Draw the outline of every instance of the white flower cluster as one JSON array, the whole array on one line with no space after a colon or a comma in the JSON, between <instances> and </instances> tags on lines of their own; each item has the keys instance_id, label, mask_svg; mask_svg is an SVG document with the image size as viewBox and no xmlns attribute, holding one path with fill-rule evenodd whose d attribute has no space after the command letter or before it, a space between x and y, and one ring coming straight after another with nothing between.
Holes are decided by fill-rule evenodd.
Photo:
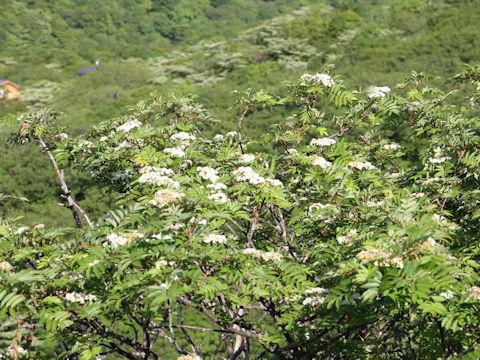
<instances>
[{"instance_id":1,"label":"white flower cluster","mask_svg":"<svg viewBox=\"0 0 480 360\"><path fill-rule=\"evenodd\" d=\"M239 134L235 131L230 132L226 133L226 136L229 137L234 137L238 135Z\"/></svg>"},{"instance_id":2,"label":"white flower cluster","mask_svg":"<svg viewBox=\"0 0 480 360\"><path fill-rule=\"evenodd\" d=\"M221 183L214 183L212 184L208 184L207 187L209 190L218 191L227 189L227 186L225 184Z\"/></svg>"},{"instance_id":3,"label":"white flower cluster","mask_svg":"<svg viewBox=\"0 0 480 360\"><path fill-rule=\"evenodd\" d=\"M173 135L172 135L170 139L174 141L178 140L183 141L188 140L192 140L190 141L196 140L196 137L185 132L180 132Z\"/></svg>"},{"instance_id":4,"label":"white flower cluster","mask_svg":"<svg viewBox=\"0 0 480 360\"><path fill-rule=\"evenodd\" d=\"M226 194L220 191L213 193L207 197L209 199L219 203L228 203L229 201L229 199Z\"/></svg>"},{"instance_id":5,"label":"white flower cluster","mask_svg":"<svg viewBox=\"0 0 480 360\"><path fill-rule=\"evenodd\" d=\"M421 192L414 192L416 193L411 193L410 196L411 197L419 198L425 196L425 193Z\"/></svg>"},{"instance_id":6,"label":"white flower cluster","mask_svg":"<svg viewBox=\"0 0 480 360\"><path fill-rule=\"evenodd\" d=\"M437 164L442 163L446 161L451 159L451 157L447 156L443 157L433 158L429 158L429 162L433 164Z\"/></svg>"},{"instance_id":7,"label":"white flower cluster","mask_svg":"<svg viewBox=\"0 0 480 360\"><path fill-rule=\"evenodd\" d=\"M385 203L385 201L383 200L377 201L377 202L369 200L366 203L367 206L370 207L379 207L384 205Z\"/></svg>"},{"instance_id":8,"label":"white flower cluster","mask_svg":"<svg viewBox=\"0 0 480 360\"><path fill-rule=\"evenodd\" d=\"M145 173L155 172L160 174L161 175L173 175L174 173L174 171L170 169L166 168L162 168L148 165L141 168L140 171L141 174L147 174Z\"/></svg>"},{"instance_id":9,"label":"white flower cluster","mask_svg":"<svg viewBox=\"0 0 480 360\"><path fill-rule=\"evenodd\" d=\"M78 142L78 146L80 147L84 147L89 148L93 146L93 143L87 140L82 140Z\"/></svg>"},{"instance_id":10,"label":"white flower cluster","mask_svg":"<svg viewBox=\"0 0 480 360\"><path fill-rule=\"evenodd\" d=\"M62 141L67 139L68 137L69 136L65 133L58 133L56 137L60 140Z\"/></svg>"},{"instance_id":11,"label":"white flower cluster","mask_svg":"<svg viewBox=\"0 0 480 360\"><path fill-rule=\"evenodd\" d=\"M433 214L432 216L434 220L440 223L446 223L447 220L446 219L444 216L437 214Z\"/></svg>"},{"instance_id":12,"label":"white flower cluster","mask_svg":"<svg viewBox=\"0 0 480 360\"><path fill-rule=\"evenodd\" d=\"M180 141L179 148L183 149L188 146L189 146L191 141L196 140L196 137L185 132L180 132L173 135L172 135L170 139L173 141Z\"/></svg>"},{"instance_id":13,"label":"white flower cluster","mask_svg":"<svg viewBox=\"0 0 480 360\"><path fill-rule=\"evenodd\" d=\"M206 166L208 167L197 167L197 171L199 172L199 175L202 179L212 181L210 182L214 183L219 180L219 177L216 170L214 168L210 167Z\"/></svg>"},{"instance_id":14,"label":"white flower cluster","mask_svg":"<svg viewBox=\"0 0 480 360\"><path fill-rule=\"evenodd\" d=\"M70 292L65 295L65 300L70 301L68 302L78 303L82 304L88 301L95 301L97 298L97 296L92 294L85 294L74 292Z\"/></svg>"},{"instance_id":15,"label":"white flower cluster","mask_svg":"<svg viewBox=\"0 0 480 360\"><path fill-rule=\"evenodd\" d=\"M385 86L381 87L373 87L369 92L367 95L369 98L379 98L383 97L392 90L389 87Z\"/></svg>"},{"instance_id":16,"label":"white flower cluster","mask_svg":"<svg viewBox=\"0 0 480 360\"><path fill-rule=\"evenodd\" d=\"M283 257L283 255L279 253L275 252L263 252L259 250L251 248L246 248L241 252L245 255L250 255L262 258L263 260L267 262L272 261L277 262L275 261L280 261Z\"/></svg>"},{"instance_id":17,"label":"white flower cluster","mask_svg":"<svg viewBox=\"0 0 480 360\"><path fill-rule=\"evenodd\" d=\"M240 157L240 161L243 163L250 163L255 160L255 156L254 155L246 154L242 154Z\"/></svg>"},{"instance_id":18,"label":"white flower cluster","mask_svg":"<svg viewBox=\"0 0 480 360\"><path fill-rule=\"evenodd\" d=\"M170 203L184 196L184 194L178 193L175 191L171 189L167 188L168 189L162 189L155 192L154 198L149 203L158 207L161 208Z\"/></svg>"},{"instance_id":19,"label":"white flower cluster","mask_svg":"<svg viewBox=\"0 0 480 360\"><path fill-rule=\"evenodd\" d=\"M391 265L401 269L404 267L403 258L400 256L395 257L391 257L391 254L381 251L374 248L369 250L364 250L357 254L357 259L359 259L363 264L367 264L373 261L375 266L384 266L388 267Z\"/></svg>"},{"instance_id":20,"label":"white flower cluster","mask_svg":"<svg viewBox=\"0 0 480 360\"><path fill-rule=\"evenodd\" d=\"M266 179L261 176L257 173L250 167L239 167L238 169L233 171L233 175L235 176L238 181L247 181L253 185L258 185L262 184L267 183L273 186L283 186L280 180L276 179Z\"/></svg>"},{"instance_id":21,"label":"white flower cluster","mask_svg":"<svg viewBox=\"0 0 480 360\"><path fill-rule=\"evenodd\" d=\"M321 83L326 87L331 87L334 83L334 82L330 75L322 73L318 73L314 75L313 75L306 73L301 76L301 80L303 80L309 82L317 83Z\"/></svg>"},{"instance_id":22,"label":"white flower cluster","mask_svg":"<svg viewBox=\"0 0 480 360\"><path fill-rule=\"evenodd\" d=\"M298 151L294 148L290 148L285 151L290 155L297 155L298 153Z\"/></svg>"},{"instance_id":23,"label":"white flower cluster","mask_svg":"<svg viewBox=\"0 0 480 360\"><path fill-rule=\"evenodd\" d=\"M116 131L118 132L122 131L121 132L127 133L134 129L134 128L142 126L142 124L139 120L135 119L130 121L129 121L118 127L117 127Z\"/></svg>"},{"instance_id":24,"label":"white flower cluster","mask_svg":"<svg viewBox=\"0 0 480 360\"><path fill-rule=\"evenodd\" d=\"M306 296L307 295L312 295L306 297L302 304L305 306L317 306L323 304L326 298L326 296L329 292L329 290L321 287L317 287L305 291Z\"/></svg>"},{"instance_id":25,"label":"white flower cluster","mask_svg":"<svg viewBox=\"0 0 480 360\"><path fill-rule=\"evenodd\" d=\"M283 187L283 183L280 180L276 179L272 179L268 178L267 177L266 182L273 186Z\"/></svg>"},{"instance_id":26,"label":"white flower cluster","mask_svg":"<svg viewBox=\"0 0 480 360\"><path fill-rule=\"evenodd\" d=\"M15 268L10 264L10 263L6 261L2 261L1 263L0 261L0 270L5 271L9 271Z\"/></svg>"},{"instance_id":27,"label":"white flower cluster","mask_svg":"<svg viewBox=\"0 0 480 360\"><path fill-rule=\"evenodd\" d=\"M220 134L216 134L218 135L215 135L214 140L220 141L224 139L224 136Z\"/></svg>"},{"instance_id":28,"label":"white flower cluster","mask_svg":"<svg viewBox=\"0 0 480 360\"><path fill-rule=\"evenodd\" d=\"M189 220L190 223L194 223L195 222L199 225L207 226L205 225L207 225L207 220L205 219L193 217Z\"/></svg>"},{"instance_id":29,"label":"white flower cluster","mask_svg":"<svg viewBox=\"0 0 480 360\"><path fill-rule=\"evenodd\" d=\"M164 259L162 259L155 262L155 267L156 269L160 269L169 266L173 266L177 263L174 261L168 261Z\"/></svg>"},{"instance_id":30,"label":"white flower cluster","mask_svg":"<svg viewBox=\"0 0 480 360\"><path fill-rule=\"evenodd\" d=\"M312 161L312 165L315 166L317 166L323 169L325 169L331 166L332 164L324 158L322 156L318 156Z\"/></svg>"},{"instance_id":31,"label":"white flower cluster","mask_svg":"<svg viewBox=\"0 0 480 360\"><path fill-rule=\"evenodd\" d=\"M317 146L325 147L326 146L330 146L336 143L336 140L332 138L313 138L310 143L310 145Z\"/></svg>"},{"instance_id":32,"label":"white flower cluster","mask_svg":"<svg viewBox=\"0 0 480 360\"><path fill-rule=\"evenodd\" d=\"M351 229L348 234L344 236L338 236L337 238L337 242L340 244L344 244L349 245L349 246L353 244L355 235L357 234L357 230L355 229Z\"/></svg>"},{"instance_id":33,"label":"white flower cluster","mask_svg":"<svg viewBox=\"0 0 480 360\"><path fill-rule=\"evenodd\" d=\"M92 267L100 263L100 260L97 259L92 262L87 265L90 267Z\"/></svg>"},{"instance_id":34,"label":"white flower cluster","mask_svg":"<svg viewBox=\"0 0 480 360\"><path fill-rule=\"evenodd\" d=\"M432 177L434 178L430 178L425 180L420 184L424 186L432 184L433 182L437 182L441 180L441 179L437 177Z\"/></svg>"},{"instance_id":35,"label":"white flower cluster","mask_svg":"<svg viewBox=\"0 0 480 360\"><path fill-rule=\"evenodd\" d=\"M238 181L247 181L251 183L253 185L257 185L265 183L265 179L253 170L253 168L249 167L239 167L238 169L233 171L233 175L237 178Z\"/></svg>"},{"instance_id":36,"label":"white flower cluster","mask_svg":"<svg viewBox=\"0 0 480 360\"><path fill-rule=\"evenodd\" d=\"M472 296L477 300L480 300L480 287L476 286L472 286L469 291Z\"/></svg>"},{"instance_id":37,"label":"white flower cluster","mask_svg":"<svg viewBox=\"0 0 480 360\"><path fill-rule=\"evenodd\" d=\"M369 162L353 161L348 163L348 166L355 168L359 170L372 170L377 169L376 167Z\"/></svg>"},{"instance_id":38,"label":"white flower cluster","mask_svg":"<svg viewBox=\"0 0 480 360\"><path fill-rule=\"evenodd\" d=\"M210 234L204 238L203 241L205 243L210 244L208 243L217 244L225 244L227 243L227 239L225 235L214 234Z\"/></svg>"},{"instance_id":39,"label":"white flower cluster","mask_svg":"<svg viewBox=\"0 0 480 360\"><path fill-rule=\"evenodd\" d=\"M176 147L172 148L166 148L163 150L164 152L172 157L181 157L185 156L185 152L180 148Z\"/></svg>"},{"instance_id":40,"label":"white flower cluster","mask_svg":"<svg viewBox=\"0 0 480 360\"><path fill-rule=\"evenodd\" d=\"M177 189L181 186L178 182L173 180L167 176L161 175L160 173L154 172L149 172L142 175L138 178L138 183L143 183L150 184L158 186L165 185L170 185Z\"/></svg>"},{"instance_id":41,"label":"white flower cluster","mask_svg":"<svg viewBox=\"0 0 480 360\"><path fill-rule=\"evenodd\" d=\"M309 211L310 213L314 211L315 210L319 210L331 207L334 205L328 204L316 203L312 203L309 207Z\"/></svg>"},{"instance_id":42,"label":"white flower cluster","mask_svg":"<svg viewBox=\"0 0 480 360\"><path fill-rule=\"evenodd\" d=\"M401 148L401 145L394 143L390 144L385 144L383 147L383 149L388 150L396 150Z\"/></svg>"},{"instance_id":43,"label":"white flower cluster","mask_svg":"<svg viewBox=\"0 0 480 360\"><path fill-rule=\"evenodd\" d=\"M132 144L127 141L124 141L119 144L119 145L114 148L114 151L118 151L124 148L127 148L132 147Z\"/></svg>"},{"instance_id":44,"label":"white flower cluster","mask_svg":"<svg viewBox=\"0 0 480 360\"><path fill-rule=\"evenodd\" d=\"M448 300L448 299L452 299L454 297L455 293L453 291L449 290L442 292L438 295L440 296Z\"/></svg>"},{"instance_id":45,"label":"white flower cluster","mask_svg":"<svg viewBox=\"0 0 480 360\"><path fill-rule=\"evenodd\" d=\"M22 226L24 227L20 227L16 230L15 235L20 235L29 230L29 227L27 226Z\"/></svg>"},{"instance_id":46,"label":"white flower cluster","mask_svg":"<svg viewBox=\"0 0 480 360\"><path fill-rule=\"evenodd\" d=\"M121 246L127 245L128 243L137 238L143 238L144 236L143 234L138 232L139 231L133 231L135 232L127 233L118 233L120 234L114 233L114 232L108 235L107 234L107 239L110 243L110 248L115 249ZM105 243L104 246L107 246L107 243Z\"/></svg>"}]
</instances>

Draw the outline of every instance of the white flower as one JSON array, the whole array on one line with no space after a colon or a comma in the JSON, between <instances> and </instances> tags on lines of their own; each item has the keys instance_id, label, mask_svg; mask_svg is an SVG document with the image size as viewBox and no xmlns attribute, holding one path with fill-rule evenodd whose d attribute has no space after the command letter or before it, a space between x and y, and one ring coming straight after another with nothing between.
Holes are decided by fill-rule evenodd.
<instances>
[{"instance_id":1,"label":"white flower","mask_svg":"<svg viewBox=\"0 0 480 360\"><path fill-rule=\"evenodd\" d=\"M247 248L242 251L242 253L245 255L251 255L255 256L260 257L262 253L261 251L253 248Z\"/></svg>"},{"instance_id":2,"label":"white flower","mask_svg":"<svg viewBox=\"0 0 480 360\"><path fill-rule=\"evenodd\" d=\"M394 143L390 144L385 144L383 147L383 149L388 150L396 150L402 147L401 146L401 145Z\"/></svg>"},{"instance_id":3,"label":"white flower","mask_svg":"<svg viewBox=\"0 0 480 360\"><path fill-rule=\"evenodd\" d=\"M440 178L436 177L434 177L423 181L421 184L424 186L429 185L434 182L440 181Z\"/></svg>"},{"instance_id":4,"label":"white flower","mask_svg":"<svg viewBox=\"0 0 480 360\"><path fill-rule=\"evenodd\" d=\"M273 252L265 252L260 255L264 261L280 261L283 257L283 255L279 253Z\"/></svg>"},{"instance_id":5,"label":"white flower","mask_svg":"<svg viewBox=\"0 0 480 360\"><path fill-rule=\"evenodd\" d=\"M249 163L255 160L255 156L254 155L246 154L242 154L240 157L240 161L244 163Z\"/></svg>"},{"instance_id":6,"label":"white flower","mask_svg":"<svg viewBox=\"0 0 480 360\"><path fill-rule=\"evenodd\" d=\"M301 79L305 81L317 83L321 83L326 87L331 87L334 83L333 79L327 74L322 73L318 73L314 75L313 75L306 73L301 76Z\"/></svg>"},{"instance_id":7,"label":"white flower","mask_svg":"<svg viewBox=\"0 0 480 360\"><path fill-rule=\"evenodd\" d=\"M227 239L225 235L214 234L210 234L204 238L203 241L205 243L210 244L208 243L219 244L225 244L227 243Z\"/></svg>"},{"instance_id":8,"label":"white flower","mask_svg":"<svg viewBox=\"0 0 480 360\"><path fill-rule=\"evenodd\" d=\"M33 229L36 230L42 230L46 227L45 226L44 224L38 224L34 226Z\"/></svg>"},{"instance_id":9,"label":"white flower","mask_svg":"<svg viewBox=\"0 0 480 360\"><path fill-rule=\"evenodd\" d=\"M451 157L447 156L443 157L435 158L429 158L429 162L433 164L437 164L442 163L446 161L451 159Z\"/></svg>"},{"instance_id":10,"label":"white flower","mask_svg":"<svg viewBox=\"0 0 480 360\"><path fill-rule=\"evenodd\" d=\"M15 233L16 235L20 235L24 233L25 231L29 230L29 227L28 226L25 226L18 228Z\"/></svg>"},{"instance_id":11,"label":"white flower","mask_svg":"<svg viewBox=\"0 0 480 360\"><path fill-rule=\"evenodd\" d=\"M70 292L65 295L65 300L70 301L68 302L78 303L82 304L88 301L93 301L97 299L97 296L92 294L85 294L74 292Z\"/></svg>"},{"instance_id":12,"label":"white flower","mask_svg":"<svg viewBox=\"0 0 480 360\"><path fill-rule=\"evenodd\" d=\"M95 260L87 265L90 267L92 267L100 263L100 260L96 259L98 260Z\"/></svg>"},{"instance_id":13,"label":"white flower","mask_svg":"<svg viewBox=\"0 0 480 360\"><path fill-rule=\"evenodd\" d=\"M218 135L215 135L214 140L218 140L219 141L224 139L224 136L220 134L216 134Z\"/></svg>"},{"instance_id":14,"label":"white flower","mask_svg":"<svg viewBox=\"0 0 480 360\"><path fill-rule=\"evenodd\" d=\"M434 220L440 223L446 223L447 220L446 220L444 216L437 214L433 214L432 216Z\"/></svg>"},{"instance_id":15,"label":"white flower","mask_svg":"<svg viewBox=\"0 0 480 360\"><path fill-rule=\"evenodd\" d=\"M205 180L209 180L213 183L220 179L219 178L217 174L217 171L211 167L207 167L209 166L205 167L197 167L197 171L199 172L199 176L203 179Z\"/></svg>"},{"instance_id":16,"label":"white flower","mask_svg":"<svg viewBox=\"0 0 480 360\"><path fill-rule=\"evenodd\" d=\"M163 259L158 261L155 264L155 268L160 269L164 267L168 266L168 261L167 261Z\"/></svg>"},{"instance_id":17,"label":"white flower","mask_svg":"<svg viewBox=\"0 0 480 360\"><path fill-rule=\"evenodd\" d=\"M411 192L410 197L414 197L419 198L425 196L425 193L421 192L414 192L416 193L412 193Z\"/></svg>"},{"instance_id":18,"label":"white flower","mask_svg":"<svg viewBox=\"0 0 480 360\"><path fill-rule=\"evenodd\" d=\"M306 297L304 301L301 303L305 306L317 306L322 304L326 300L326 296L329 292L329 290L324 288L318 287L317 288L313 288L305 291L306 296L307 295L312 295L307 297Z\"/></svg>"},{"instance_id":19,"label":"white flower","mask_svg":"<svg viewBox=\"0 0 480 360\"><path fill-rule=\"evenodd\" d=\"M175 188L179 188L180 184L166 176L160 175L160 173L154 172L147 172L149 173L145 173L139 177L138 182L141 183L152 184L157 186L166 185L171 185Z\"/></svg>"},{"instance_id":20,"label":"white flower","mask_svg":"<svg viewBox=\"0 0 480 360\"><path fill-rule=\"evenodd\" d=\"M257 185L265 183L266 180L258 174L250 167L240 167L232 172L234 176L236 176L237 180L240 181L247 181L251 183L253 185Z\"/></svg>"},{"instance_id":21,"label":"white flower","mask_svg":"<svg viewBox=\"0 0 480 360\"><path fill-rule=\"evenodd\" d=\"M217 192L212 194L207 198L209 199L219 203L225 203L229 202L229 200L227 196L222 192Z\"/></svg>"},{"instance_id":22,"label":"white flower","mask_svg":"<svg viewBox=\"0 0 480 360\"><path fill-rule=\"evenodd\" d=\"M331 162L327 161L326 159L321 156L318 156L320 157L316 157L312 162L312 165L315 166L322 167L320 168L325 169L331 166Z\"/></svg>"},{"instance_id":23,"label":"white flower","mask_svg":"<svg viewBox=\"0 0 480 360\"><path fill-rule=\"evenodd\" d=\"M373 87L369 92L367 95L369 98L379 98L383 97L388 93L391 91L389 87L384 86L382 87Z\"/></svg>"},{"instance_id":24,"label":"white flower","mask_svg":"<svg viewBox=\"0 0 480 360\"><path fill-rule=\"evenodd\" d=\"M229 132L225 135L228 137L234 137L238 135L239 134L235 131L231 131L233 132Z\"/></svg>"},{"instance_id":25,"label":"white flower","mask_svg":"<svg viewBox=\"0 0 480 360\"><path fill-rule=\"evenodd\" d=\"M93 146L93 143L87 140L82 140L78 142L78 146L81 147L85 147L89 148Z\"/></svg>"},{"instance_id":26,"label":"white flower","mask_svg":"<svg viewBox=\"0 0 480 360\"><path fill-rule=\"evenodd\" d=\"M104 142L108 140L108 136L102 136L99 140L100 142Z\"/></svg>"},{"instance_id":27,"label":"white flower","mask_svg":"<svg viewBox=\"0 0 480 360\"><path fill-rule=\"evenodd\" d=\"M480 300L480 287L476 286L472 286L469 291L472 296L477 300Z\"/></svg>"},{"instance_id":28,"label":"white flower","mask_svg":"<svg viewBox=\"0 0 480 360\"><path fill-rule=\"evenodd\" d=\"M150 166L148 165L141 168L140 171L141 174L144 174L152 172L158 173L160 175L173 175L174 173L174 171L170 169L166 168L161 168L154 166Z\"/></svg>"},{"instance_id":29,"label":"white flower","mask_svg":"<svg viewBox=\"0 0 480 360\"><path fill-rule=\"evenodd\" d=\"M68 137L69 136L65 133L59 133L57 136L58 139L62 141L67 139Z\"/></svg>"},{"instance_id":30,"label":"white flower","mask_svg":"<svg viewBox=\"0 0 480 360\"><path fill-rule=\"evenodd\" d=\"M371 200L367 201L366 205L369 207L378 207L384 205L384 200L381 200L377 202L373 201L369 201Z\"/></svg>"},{"instance_id":31,"label":"white flower","mask_svg":"<svg viewBox=\"0 0 480 360\"><path fill-rule=\"evenodd\" d=\"M208 183L207 188L214 191L224 190L228 188L227 187L225 184L221 183L215 183L211 184L209 184Z\"/></svg>"},{"instance_id":32,"label":"white flower","mask_svg":"<svg viewBox=\"0 0 480 360\"><path fill-rule=\"evenodd\" d=\"M455 293L453 291L449 290L442 292L438 295L440 296L448 300L448 299L452 299L454 297Z\"/></svg>"},{"instance_id":33,"label":"white flower","mask_svg":"<svg viewBox=\"0 0 480 360\"><path fill-rule=\"evenodd\" d=\"M333 206L331 204L313 203L309 206L309 211L310 213L315 210L319 210L331 207Z\"/></svg>"},{"instance_id":34,"label":"white flower","mask_svg":"<svg viewBox=\"0 0 480 360\"><path fill-rule=\"evenodd\" d=\"M135 119L134 119L118 127L117 127L116 131L118 132L122 131L121 132L127 133L133 129L134 128L142 126L142 124L139 120Z\"/></svg>"},{"instance_id":35,"label":"white flower","mask_svg":"<svg viewBox=\"0 0 480 360\"><path fill-rule=\"evenodd\" d=\"M377 169L376 167L369 162L354 161L348 163L348 166L355 168L359 170L364 170L364 169L368 170L372 170Z\"/></svg>"},{"instance_id":36,"label":"white flower","mask_svg":"<svg viewBox=\"0 0 480 360\"><path fill-rule=\"evenodd\" d=\"M273 186L276 186L283 187L283 183L280 180L276 179L271 179L267 178L266 181L267 182Z\"/></svg>"},{"instance_id":37,"label":"white flower","mask_svg":"<svg viewBox=\"0 0 480 360\"><path fill-rule=\"evenodd\" d=\"M120 149L132 147L132 144L128 143L130 142L124 141L123 142L119 144L119 145L114 148L115 151L122 150Z\"/></svg>"},{"instance_id":38,"label":"white flower","mask_svg":"<svg viewBox=\"0 0 480 360\"><path fill-rule=\"evenodd\" d=\"M289 148L291 149L287 149L286 152L290 155L297 155L298 153L298 151L294 148Z\"/></svg>"},{"instance_id":39,"label":"white flower","mask_svg":"<svg viewBox=\"0 0 480 360\"><path fill-rule=\"evenodd\" d=\"M354 241L354 237L357 233L357 229L353 229L349 231L349 233L345 236L338 236L337 238L337 242L340 244L352 245Z\"/></svg>"},{"instance_id":40,"label":"white flower","mask_svg":"<svg viewBox=\"0 0 480 360\"><path fill-rule=\"evenodd\" d=\"M319 146L323 147L326 146L330 146L336 143L336 140L332 138L313 138L310 143L310 145Z\"/></svg>"},{"instance_id":41,"label":"white flower","mask_svg":"<svg viewBox=\"0 0 480 360\"><path fill-rule=\"evenodd\" d=\"M161 208L168 204L169 203L173 202L180 198L184 196L184 194L178 193L171 189L167 188L168 189L164 189L156 191L154 198L149 203L158 207Z\"/></svg>"},{"instance_id":42,"label":"white flower","mask_svg":"<svg viewBox=\"0 0 480 360\"><path fill-rule=\"evenodd\" d=\"M185 156L185 152L180 148L166 148L162 151L167 154L171 156L172 157L181 157Z\"/></svg>"},{"instance_id":43,"label":"white flower","mask_svg":"<svg viewBox=\"0 0 480 360\"><path fill-rule=\"evenodd\" d=\"M110 243L110 248L115 249L121 246L127 245L128 243L137 238L143 238L144 236L143 234L138 232L139 231L133 231L135 232L127 233L119 233L119 234L112 232L111 234L107 235L107 239ZM107 246L107 243L105 243L104 246Z\"/></svg>"},{"instance_id":44,"label":"white flower","mask_svg":"<svg viewBox=\"0 0 480 360\"><path fill-rule=\"evenodd\" d=\"M172 141L179 140L183 141L188 140L196 140L196 137L185 132L180 132L171 136L171 138L170 138Z\"/></svg>"},{"instance_id":45,"label":"white flower","mask_svg":"<svg viewBox=\"0 0 480 360\"><path fill-rule=\"evenodd\" d=\"M206 226L207 224L207 220L205 219L197 219L196 217L192 217L190 220L191 224L192 223L196 222L199 226L200 225Z\"/></svg>"}]
</instances>

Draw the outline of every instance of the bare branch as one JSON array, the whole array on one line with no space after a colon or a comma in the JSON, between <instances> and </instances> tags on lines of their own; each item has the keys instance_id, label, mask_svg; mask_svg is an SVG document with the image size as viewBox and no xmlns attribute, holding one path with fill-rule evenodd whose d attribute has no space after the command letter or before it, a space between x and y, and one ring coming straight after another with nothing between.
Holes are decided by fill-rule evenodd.
<instances>
[{"instance_id":1,"label":"bare branch","mask_svg":"<svg viewBox=\"0 0 480 360\"><path fill-rule=\"evenodd\" d=\"M78 227L78 228L82 228L82 224L79 218L77 211L81 214L90 228L94 228L93 224L85 212L73 199L70 191L65 181L64 176L64 171L59 169L58 165L50 150L45 143L41 137L36 137L36 139L39 143L41 148L45 150L52 164L59 179L61 184L61 188L63 192L63 196L67 202L67 207L71 210Z\"/></svg>"}]
</instances>

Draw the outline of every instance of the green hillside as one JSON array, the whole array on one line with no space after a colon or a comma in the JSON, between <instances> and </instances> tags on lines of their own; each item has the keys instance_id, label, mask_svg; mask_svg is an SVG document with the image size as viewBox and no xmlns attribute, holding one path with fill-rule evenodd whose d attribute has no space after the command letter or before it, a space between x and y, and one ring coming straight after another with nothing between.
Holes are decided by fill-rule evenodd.
<instances>
[{"instance_id":1,"label":"green hillside","mask_svg":"<svg viewBox=\"0 0 480 360\"><path fill-rule=\"evenodd\" d=\"M264 89L281 94L286 92L281 82L294 79L306 72L315 73L333 63L347 84L366 87L378 85L394 86L414 71L442 77L432 83L441 87L443 82L461 69L464 63L475 63L480 57L478 24L480 20L480 1L427 1L423 0L357 1L206 1L184 2L126 1L98 2L40 1L2 3L1 31L6 40L0 49L0 76L20 84L23 94L19 102L0 104L0 112L40 109L47 106L63 113L60 123L64 125L66 133L74 135L103 120L122 114L131 106L153 93L166 96L172 93L179 95L196 94L198 102L203 104L220 123L202 130L210 133L235 129L236 119L242 111L239 106L231 108L231 89ZM51 169L35 155L38 150L30 147L13 148L2 145L0 172L4 193L28 197L29 203L8 202L8 206L0 205L0 213L4 216L24 215L29 223L41 221L66 225L72 222L56 204L60 190L50 176ZM88 179L72 174L72 187L79 201L98 217L105 209L95 201L89 202L96 190L90 189ZM265 132L276 119L267 106L253 111L248 116L250 135ZM76 75L76 71L93 64L96 58L101 60L99 68L83 76ZM42 192L36 187L38 183L47 184ZM463 94L456 94L459 101L463 98ZM12 129L3 129L4 135Z\"/></svg>"}]
</instances>

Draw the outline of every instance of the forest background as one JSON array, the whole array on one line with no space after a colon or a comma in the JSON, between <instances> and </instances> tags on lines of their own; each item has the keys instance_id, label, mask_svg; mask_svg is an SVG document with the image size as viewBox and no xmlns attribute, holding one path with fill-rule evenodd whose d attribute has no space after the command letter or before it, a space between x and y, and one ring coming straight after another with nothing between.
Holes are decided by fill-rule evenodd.
<instances>
[{"instance_id":1,"label":"forest background","mask_svg":"<svg viewBox=\"0 0 480 360\"><path fill-rule=\"evenodd\" d=\"M347 84L364 88L377 85L394 86L414 70L438 77L432 83L442 88L451 76L462 69L463 63L472 64L480 59L478 23L480 23L479 1L475 0L362 0L281 0L271 1L249 0L106 0L70 1L25 0L21 1L0 1L0 78L20 84L22 95L18 101L0 102L0 116L48 107L63 112L61 122L67 134L76 135L100 121L120 115L150 94L196 94L198 100L221 122L203 130L208 134L234 130L241 108L230 108L232 89L263 89L281 94L285 91L283 82L297 78L305 72L314 73L333 63ZM49 226L74 226L70 214L57 205L61 191L45 156L38 156L38 149L33 146L14 147L3 140L16 128L1 125L0 170L1 188L0 217L23 217L22 222L29 224L44 223ZM108 211L110 197L91 185L87 176L69 171L67 178L78 202L97 219ZM264 132L279 118L268 107L251 111L248 116L250 136ZM97 69L83 76L75 74L78 70L94 64L98 58L101 64ZM14 197L26 198L27 203Z\"/></svg>"}]
</instances>

